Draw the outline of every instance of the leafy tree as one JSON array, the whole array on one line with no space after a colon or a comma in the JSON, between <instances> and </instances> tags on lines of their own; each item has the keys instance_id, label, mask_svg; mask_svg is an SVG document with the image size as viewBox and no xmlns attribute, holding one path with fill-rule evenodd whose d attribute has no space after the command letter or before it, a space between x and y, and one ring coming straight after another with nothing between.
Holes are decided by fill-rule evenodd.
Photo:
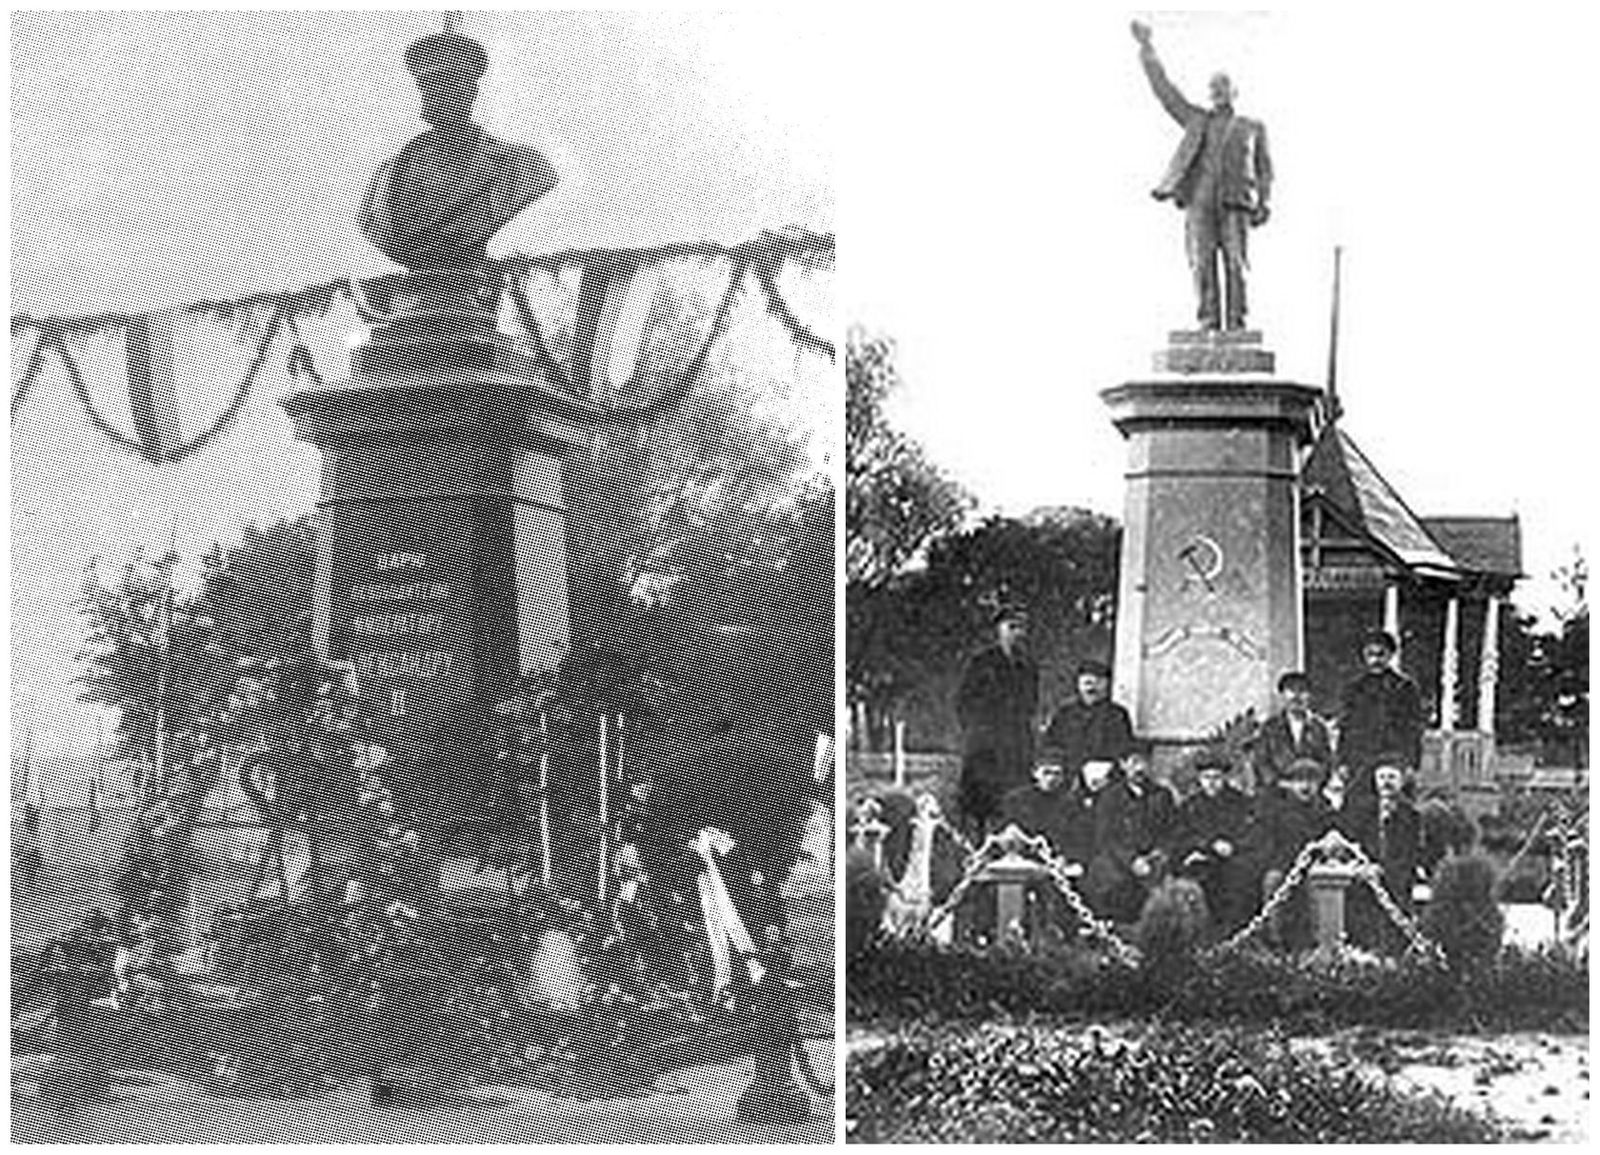
<instances>
[{"instance_id":1,"label":"leafy tree","mask_svg":"<svg viewBox=\"0 0 1600 1155\"><path fill-rule=\"evenodd\" d=\"M958 741L950 706L968 653L984 639L993 608L1004 600L1018 600L1029 607L1031 644L1042 665L1042 694L1047 705L1059 699L1070 680L1072 667L1084 657L1110 657L1121 531L1113 519L1081 509L1041 509L1022 519L993 516L974 528L932 540L924 567L905 573L866 599L851 616L848 658L852 689L879 719L894 711L910 716L917 742L949 748Z\"/></svg>"},{"instance_id":2,"label":"leafy tree","mask_svg":"<svg viewBox=\"0 0 1600 1155\"><path fill-rule=\"evenodd\" d=\"M1587 568L1585 558L1576 554L1572 563L1558 571L1556 575L1569 601L1555 611L1555 628L1541 628L1532 615L1517 615L1510 624L1502 646L1497 724L1500 737L1507 742L1538 742L1545 762L1584 767L1588 758L1588 675L1589 613L1587 602Z\"/></svg>"},{"instance_id":3,"label":"leafy tree","mask_svg":"<svg viewBox=\"0 0 1600 1155\"><path fill-rule=\"evenodd\" d=\"M895 349L889 338L868 336L858 328L849 334L846 355L847 397L846 483L847 578L853 600L879 587L912 562L933 538L956 530L973 504L973 498L927 459L924 449L888 424L883 405L901 383L894 364Z\"/></svg>"},{"instance_id":4,"label":"leafy tree","mask_svg":"<svg viewBox=\"0 0 1600 1155\"><path fill-rule=\"evenodd\" d=\"M191 731L208 706L231 689L239 660L250 658L300 659L310 654L315 545L309 518L247 526L240 541L227 547L216 545L203 557L199 589L177 589L173 574L181 559L173 552L153 560L140 550L114 574L107 574L100 558L90 562L79 607L87 623L79 679L88 700L119 709L118 736L123 755L153 761L157 704L164 706L166 732L174 762L188 755Z\"/></svg>"}]
</instances>

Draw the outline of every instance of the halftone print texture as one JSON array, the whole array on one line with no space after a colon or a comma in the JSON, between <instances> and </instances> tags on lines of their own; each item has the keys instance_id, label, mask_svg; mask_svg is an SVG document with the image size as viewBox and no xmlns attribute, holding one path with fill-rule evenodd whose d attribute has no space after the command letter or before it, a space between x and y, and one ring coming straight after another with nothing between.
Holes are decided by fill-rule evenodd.
<instances>
[{"instance_id":1,"label":"halftone print texture","mask_svg":"<svg viewBox=\"0 0 1600 1155\"><path fill-rule=\"evenodd\" d=\"M128 12L30 12L12 15L11 780L12 1138L19 1142L249 1142L832 1143L835 1130L833 779L836 416L840 408L825 30L776 14L629 12Z\"/></svg>"}]
</instances>

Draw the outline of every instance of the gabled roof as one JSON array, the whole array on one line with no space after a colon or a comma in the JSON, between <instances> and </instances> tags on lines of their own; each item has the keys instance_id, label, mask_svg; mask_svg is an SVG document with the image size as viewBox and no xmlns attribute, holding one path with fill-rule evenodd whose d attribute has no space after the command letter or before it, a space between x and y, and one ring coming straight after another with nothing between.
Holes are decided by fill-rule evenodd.
<instances>
[{"instance_id":1,"label":"gabled roof","mask_svg":"<svg viewBox=\"0 0 1600 1155\"><path fill-rule=\"evenodd\" d=\"M1516 578L1522 576L1520 526L1518 517L1429 517L1422 519L1424 526L1435 540L1464 567L1479 573Z\"/></svg>"},{"instance_id":2,"label":"gabled roof","mask_svg":"<svg viewBox=\"0 0 1600 1155\"><path fill-rule=\"evenodd\" d=\"M1407 566L1452 574L1461 573L1462 565L1445 550L1344 431L1332 421L1323 430L1303 469L1302 484L1309 495L1318 495L1345 515L1343 519L1390 551Z\"/></svg>"}]
</instances>

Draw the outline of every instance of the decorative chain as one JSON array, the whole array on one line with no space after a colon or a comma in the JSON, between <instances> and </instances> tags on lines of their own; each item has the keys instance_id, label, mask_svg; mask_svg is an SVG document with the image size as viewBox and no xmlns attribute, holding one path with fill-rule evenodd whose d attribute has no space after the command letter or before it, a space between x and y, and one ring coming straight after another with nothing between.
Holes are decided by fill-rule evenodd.
<instances>
[{"instance_id":1,"label":"decorative chain","mask_svg":"<svg viewBox=\"0 0 1600 1155\"><path fill-rule=\"evenodd\" d=\"M1289 870L1262 908L1241 930L1224 942L1212 947L1205 953L1214 956L1236 950L1265 928L1304 879L1310 868L1329 855L1338 854L1352 859L1354 875L1372 891L1385 914L1407 939L1412 949L1422 954L1439 954L1439 947L1424 935L1413 918L1398 905L1383 882L1381 867L1370 859L1363 848L1336 830L1330 830L1327 834L1303 847Z\"/></svg>"},{"instance_id":2,"label":"decorative chain","mask_svg":"<svg viewBox=\"0 0 1600 1155\"><path fill-rule=\"evenodd\" d=\"M1281 882L1258 913L1239 931L1227 940L1210 948L1205 953L1215 955L1235 950L1266 928L1302 880L1316 858L1317 843L1313 842L1303 847Z\"/></svg>"},{"instance_id":3,"label":"decorative chain","mask_svg":"<svg viewBox=\"0 0 1600 1155\"><path fill-rule=\"evenodd\" d=\"M1029 835L1014 827L989 835L976 850L965 836L946 822L942 825L967 853L966 866L962 877L940 905L931 912L924 925L932 928L950 917L992 859L1009 849L1022 848L1034 855L1056 888L1062 895L1090 937L1107 945L1118 958L1131 964L1138 961L1140 954L1137 948L1117 935L1110 923L1096 915L1079 893L1064 859L1056 855L1044 835Z\"/></svg>"}]
</instances>

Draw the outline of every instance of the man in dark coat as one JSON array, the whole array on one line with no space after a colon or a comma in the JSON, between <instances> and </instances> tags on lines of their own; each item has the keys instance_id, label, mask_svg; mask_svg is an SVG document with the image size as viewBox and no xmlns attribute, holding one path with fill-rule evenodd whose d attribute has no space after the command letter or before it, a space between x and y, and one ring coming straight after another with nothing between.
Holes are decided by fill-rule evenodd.
<instances>
[{"instance_id":1,"label":"man in dark coat","mask_svg":"<svg viewBox=\"0 0 1600 1155\"><path fill-rule=\"evenodd\" d=\"M1340 813L1319 789L1327 777L1326 767L1311 759L1299 759L1288 765L1272 790L1258 795L1247 852L1252 875L1259 880L1261 902L1269 901L1290 872L1302 850L1341 822ZM1312 936L1308 890L1303 884L1288 898L1273 921L1274 932L1281 944L1296 950L1308 946Z\"/></svg>"},{"instance_id":2,"label":"man in dark coat","mask_svg":"<svg viewBox=\"0 0 1600 1155\"><path fill-rule=\"evenodd\" d=\"M1297 759L1309 757L1328 769L1334 766L1333 741L1328 725L1311 711L1310 681L1303 672L1293 671L1282 675L1277 683L1282 707L1264 723L1255 741L1251 760L1257 794L1269 791L1286 768Z\"/></svg>"},{"instance_id":3,"label":"man in dark coat","mask_svg":"<svg viewBox=\"0 0 1600 1155\"><path fill-rule=\"evenodd\" d=\"M1035 719L1038 708L1039 669L1025 651L1026 613L1017 607L1005 607L995 615L996 643L977 652L969 661L958 695L957 711L964 733L964 749L959 792L960 808L967 822L979 836L999 818L1001 801L1007 791L1028 783L1034 760Z\"/></svg>"},{"instance_id":4,"label":"man in dark coat","mask_svg":"<svg viewBox=\"0 0 1600 1155\"><path fill-rule=\"evenodd\" d=\"M1135 868L1147 888L1160 881L1169 863L1177 825L1177 803L1170 788L1154 778L1151 772L1152 745L1146 741L1137 741L1120 762L1123 778L1133 806L1136 857Z\"/></svg>"},{"instance_id":5,"label":"man in dark coat","mask_svg":"<svg viewBox=\"0 0 1600 1155\"><path fill-rule=\"evenodd\" d=\"M1198 788L1179 805L1173 842L1174 873L1196 880L1205 894L1213 929L1224 934L1249 917L1251 906L1249 875L1243 850L1251 816L1250 797L1226 780L1233 766L1225 751L1203 750L1196 763Z\"/></svg>"},{"instance_id":6,"label":"man in dark coat","mask_svg":"<svg viewBox=\"0 0 1600 1155\"><path fill-rule=\"evenodd\" d=\"M1030 834L1044 835L1057 855L1067 854L1071 832L1070 791L1065 789L1065 776L1059 758L1047 752L1034 769L1032 782L1008 791L1002 800L1001 813L1004 824L1014 824Z\"/></svg>"},{"instance_id":7,"label":"man in dark coat","mask_svg":"<svg viewBox=\"0 0 1600 1155\"><path fill-rule=\"evenodd\" d=\"M1116 764L1109 760L1091 759L1081 767L1070 797L1066 857L1085 866L1080 885L1085 900L1098 916L1117 922L1131 922L1138 917L1144 893L1137 849L1138 836L1134 802Z\"/></svg>"},{"instance_id":8,"label":"man in dark coat","mask_svg":"<svg viewBox=\"0 0 1600 1155\"><path fill-rule=\"evenodd\" d=\"M1061 751L1065 770L1069 781L1077 782L1084 764L1092 760L1103 760L1118 763L1134 744L1131 720L1126 710L1109 699L1110 670L1103 662L1085 661L1077 669L1075 696L1059 708L1046 728L1045 739L1047 744Z\"/></svg>"},{"instance_id":9,"label":"man in dark coat","mask_svg":"<svg viewBox=\"0 0 1600 1155\"><path fill-rule=\"evenodd\" d=\"M1391 897L1408 915L1414 911L1413 892L1424 856L1422 822L1416 806L1403 794L1404 772L1390 759L1381 759L1374 771L1375 796L1353 803L1349 829L1369 858L1382 869L1383 884ZM1352 938L1364 945L1399 945L1397 936L1380 928L1389 925L1389 918L1379 909L1368 891L1354 897L1351 914Z\"/></svg>"},{"instance_id":10,"label":"man in dark coat","mask_svg":"<svg viewBox=\"0 0 1600 1155\"><path fill-rule=\"evenodd\" d=\"M1058 752L1047 750L1042 752L1030 783L1007 792L1001 806L1003 824L1015 825L1028 833L1045 837L1054 853L1069 860L1074 860L1075 815L1072 793L1067 787ZM1073 923L1064 901L1054 886L1047 882L1029 885L1030 927L1035 932L1045 927L1053 934L1059 934ZM980 909L987 912L989 903L985 902Z\"/></svg>"},{"instance_id":11,"label":"man in dark coat","mask_svg":"<svg viewBox=\"0 0 1600 1155\"><path fill-rule=\"evenodd\" d=\"M1370 631L1362 645L1363 671L1345 687L1342 697L1339 731L1338 763L1345 769L1350 797L1356 803L1374 797L1373 770L1380 756L1395 755L1407 766L1414 768L1420 764L1423 718L1420 695L1416 682L1393 667L1398 645L1394 637L1383 631Z\"/></svg>"}]
</instances>

